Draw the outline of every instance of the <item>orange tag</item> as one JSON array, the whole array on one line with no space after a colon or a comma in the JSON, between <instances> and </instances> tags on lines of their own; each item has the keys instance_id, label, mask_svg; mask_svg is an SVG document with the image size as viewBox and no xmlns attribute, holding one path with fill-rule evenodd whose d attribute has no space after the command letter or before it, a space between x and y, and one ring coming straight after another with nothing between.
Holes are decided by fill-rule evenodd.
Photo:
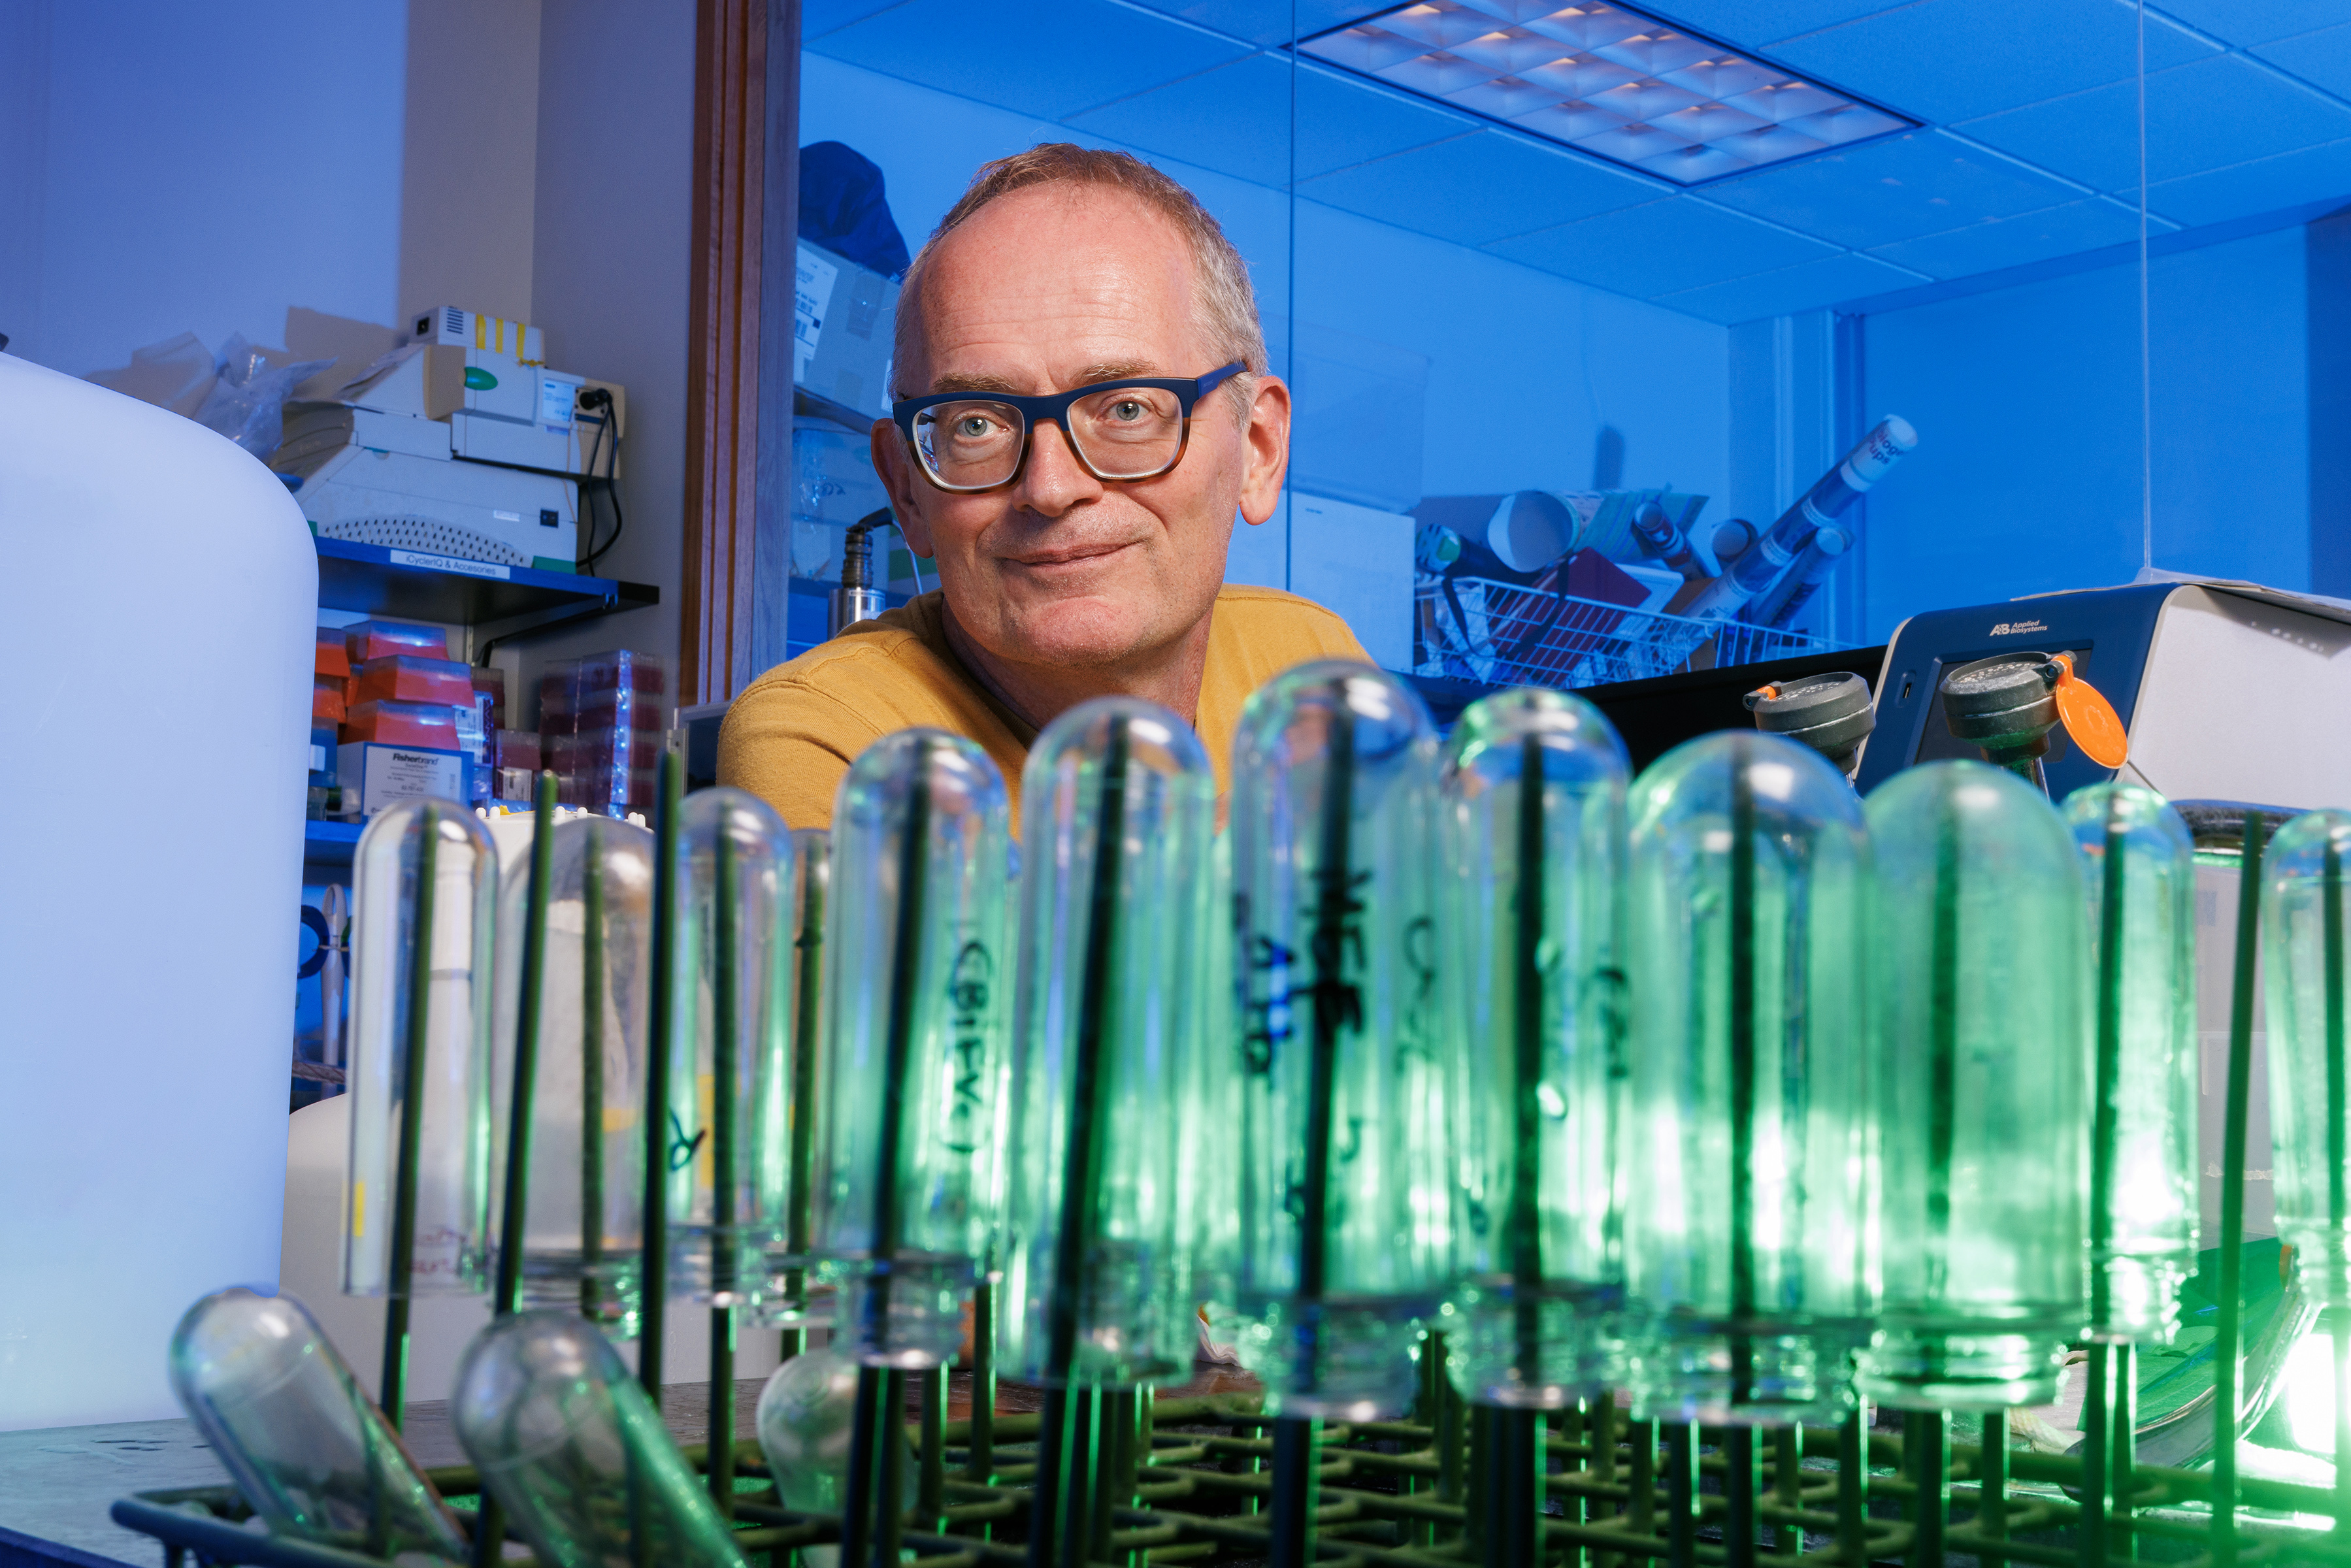
<instances>
[{"instance_id":1,"label":"orange tag","mask_svg":"<svg viewBox=\"0 0 2351 1568\"><path fill-rule=\"evenodd\" d=\"M2104 768L2120 768L2127 758L2127 734L2113 707L2100 693L2074 674L2071 656L2062 653L2054 656L2061 672L2054 695L2061 720L2069 737L2091 760Z\"/></svg>"}]
</instances>

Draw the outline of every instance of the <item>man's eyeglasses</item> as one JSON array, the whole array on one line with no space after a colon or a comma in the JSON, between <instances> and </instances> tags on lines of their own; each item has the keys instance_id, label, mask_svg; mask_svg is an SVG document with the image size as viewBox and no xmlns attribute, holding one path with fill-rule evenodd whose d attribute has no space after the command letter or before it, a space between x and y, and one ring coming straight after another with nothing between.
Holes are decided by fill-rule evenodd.
<instances>
[{"instance_id":1,"label":"man's eyeglasses","mask_svg":"<svg viewBox=\"0 0 2351 1568\"><path fill-rule=\"evenodd\" d=\"M1044 396L948 392L896 401L892 413L932 484L950 493L978 493L1011 485L1024 469L1034 426L1048 420L1060 426L1078 460L1094 478L1107 482L1147 479L1169 472L1178 464L1187 443L1189 421L1196 402L1246 367L1235 361L1197 379L1128 377Z\"/></svg>"}]
</instances>

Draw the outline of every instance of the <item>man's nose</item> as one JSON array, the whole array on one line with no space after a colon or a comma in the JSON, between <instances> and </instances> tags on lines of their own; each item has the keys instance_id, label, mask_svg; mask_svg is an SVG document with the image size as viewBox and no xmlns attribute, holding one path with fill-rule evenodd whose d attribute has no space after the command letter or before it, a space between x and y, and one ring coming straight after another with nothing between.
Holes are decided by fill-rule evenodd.
<instances>
[{"instance_id":1,"label":"man's nose","mask_svg":"<svg viewBox=\"0 0 2351 1568\"><path fill-rule=\"evenodd\" d=\"M1027 509L1047 517L1058 517L1076 504L1100 497L1104 486L1081 464L1058 423L1040 422L1032 428L1028 461L1016 491L1016 500Z\"/></svg>"}]
</instances>

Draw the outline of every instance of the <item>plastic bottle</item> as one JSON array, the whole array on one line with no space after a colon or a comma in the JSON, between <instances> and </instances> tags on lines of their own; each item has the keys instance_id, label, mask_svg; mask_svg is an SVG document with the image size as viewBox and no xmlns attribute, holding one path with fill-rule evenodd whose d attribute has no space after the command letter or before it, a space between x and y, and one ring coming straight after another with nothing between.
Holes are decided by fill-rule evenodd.
<instances>
[{"instance_id":1,"label":"plastic bottle","mask_svg":"<svg viewBox=\"0 0 2351 1568\"><path fill-rule=\"evenodd\" d=\"M2268 887L2262 912L2279 1233L2298 1254L2305 1291L2324 1307L2351 1307L2351 1094L2346 1094L2346 959L2351 959L2351 938L2346 938L2346 859L2351 856L2351 813L2329 810L2300 815L2278 831L2262 863Z\"/></svg>"},{"instance_id":2,"label":"plastic bottle","mask_svg":"<svg viewBox=\"0 0 2351 1568\"><path fill-rule=\"evenodd\" d=\"M1917 444L1917 434L1906 420L1890 414L1864 437L1837 465L1813 485L1787 511L1681 612L1694 619L1727 619L1772 587L1820 529L1835 520Z\"/></svg>"},{"instance_id":3,"label":"plastic bottle","mask_svg":"<svg viewBox=\"0 0 2351 1568\"><path fill-rule=\"evenodd\" d=\"M1876 1069L1885 1286L1879 1340L1864 1356L1858 1387L1867 1398L1903 1408L1990 1408L2051 1402L2067 1345L2085 1327L2090 1065L2085 1020L2085 904L2073 841L2055 808L2015 774L1971 760L1913 767L1875 790L1865 807L1876 867L1871 930L1878 1028Z\"/></svg>"},{"instance_id":4,"label":"plastic bottle","mask_svg":"<svg viewBox=\"0 0 2351 1568\"><path fill-rule=\"evenodd\" d=\"M1837 771L1814 750L1780 736L1725 731L1678 746L1642 775L1632 793L1630 917L1633 1120L1626 1288L1640 1319L1635 1411L1670 1420L1761 1424L1834 1422L1851 1406L1851 1353L1866 1340L1875 1295L1866 1185L1869 1122L1865 933L1869 857L1860 803Z\"/></svg>"},{"instance_id":5,"label":"plastic bottle","mask_svg":"<svg viewBox=\"0 0 2351 1568\"><path fill-rule=\"evenodd\" d=\"M461 1564L472 1555L465 1537L381 1412L371 1404L316 1321L296 1298L237 1287L201 1298L183 1317L171 1338L170 1368L173 1392L246 1500L273 1533L383 1560L418 1555Z\"/></svg>"},{"instance_id":6,"label":"plastic bottle","mask_svg":"<svg viewBox=\"0 0 2351 1568\"><path fill-rule=\"evenodd\" d=\"M787 1219L789 1199L790 990L793 968L784 892L792 869L790 830L765 802L738 789L717 787L684 798L679 825L682 881L678 1003L669 1098L673 1128L669 1176L672 1291L717 1306L755 1300L767 1287L766 1242Z\"/></svg>"},{"instance_id":7,"label":"plastic bottle","mask_svg":"<svg viewBox=\"0 0 2351 1568\"><path fill-rule=\"evenodd\" d=\"M343 1290L359 1297L477 1293L485 1288L490 1221L491 958L498 883L496 851L480 820L455 801L411 800L385 810L371 821L355 852L350 1068L351 1133ZM413 1189L404 1212L400 1186L402 1139L412 1139ZM404 1111L413 1103L422 1113L410 1126ZM404 1278L397 1268L403 1249L411 1260ZM430 955L421 973L414 963L419 948Z\"/></svg>"},{"instance_id":8,"label":"plastic bottle","mask_svg":"<svg viewBox=\"0 0 2351 1568\"><path fill-rule=\"evenodd\" d=\"M1189 1104L1186 1093L1207 1006L1199 891L1213 817L1214 779L1207 754L1187 724L1159 706L1123 697L1086 702L1057 717L1034 742L1024 775L1025 843L1032 870L1025 879L1012 1071L1013 1182L1003 1323L1008 1370L1043 1385L1124 1388L1188 1373L1196 1339L1177 1189Z\"/></svg>"},{"instance_id":9,"label":"plastic bottle","mask_svg":"<svg viewBox=\"0 0 2351 1568\"><path fill-rule=\"evenodd\" d=\"M1238 1296L1249 1323L1241 1350L1281 1416L1363 1419L1403 1411L1416 1393L1410 1349L1452 1274L1451 1176L1439 1035L1438 949L1429 889L1436 743L1425 707L1396 678L1368 665L1332 661L1300 665L1270 683L1249 699L1233 745L1234 915L1242 990Z\"/></svg>"},{"instance_id":10,"label":"plastic bottle","mask_svg":"<svg viewBox=\"0 0 2351 1568\"><path fill-rule=\"evenodd\" d=\"M590 813L559 821L553 830L521 1284L525 1306L575 1310L623 1339L638 1332L644 1198L643 1158L647 1044L651 1018L653 834L643 828ZM500 915L496 1071L496 1126L507 1126L513 1048L520 1000L527 879L515 877L507 889ZM503 1187L503 1157L496 1176Z\"/></svg>"},{"instance_id":11,"label":"plastic bottle","mask_svg":"<svg viewBox=\"0 0 2351 1568\"><path fill-rule=\"evenodd\" d=\"M2178 1326L2179 1290L2196 1262L2198 1216L2196 1158L2198 1087L2194 847L2187 824L2160 796L2140 786L2108 782L2074 791L2062 810L2080 858L2086 896L2092 999L2088 1021L2092 1036L2089 1333L2100 1340L2169 1343Z\"/></svg>"},{"instance_id":12,"label":"plastic bottle","mask_svg":"<svg viewBox=\"0 0 2351 1568\"><path fill-rule=\"evenodd\" d=\"M954 1354L961 1338L961 1300L998 1247L995 1161L999 1156L1003 1022L1011 967L1005 937L1008 844L1007 790L993 763L975 742L935 729L906 729L873 744L853 764L841 783L833 820L833 871L826 931L828 1037L817 1170L816 1256L839 1284L834 1347L872 1367L935 1367Z\"/></svg>"},{"instance_id":13,"label":"plastic bottle","mask_svg":"<svg viewBox=\"0 0 2351 1568\"><path fill-rule=\"evenodd\" d=\"M1479 700L1462 714L1445 752L1440 796L1440 895L1457 1100L1456 1136L1461 1178L1460 1263L1466 1278L1447 1367L1469 1398L1499 1405L1556 1408L1599 1388L1612 1370L1623 1280L1619 1136L1625 1070L1623 911L1628 761L1621 740L1598 711L1576 696L1522 688Z\"/></svg>"},{"instance_id":14,"label":"plastic bottle","mask_svg":"<svg viewBox=\"0 0 2351 1568\"><path fill-rule=\"evenodd\" d=\"M758 1321L768 1326L799 1328L821 1319L831 1307L831 1292L816 1283L807 1260L812 1242L815 1126L821 1093L819 1068L824 1053L824 931L831 865L831 834L822 829L793 830L789 841L790 865L778 916L779 936L789 943L785 1006L788 1058L782 1145L786 1197L784 1216L768 1243L768 1279L758 1305Z\"/></svg>"},{"instance_id":15,"label":"plastic bottle","mask_svg":"<svg viewBox=\"0 0 2351 1568\"><path fill-rule=\"evenodd\" d=\"M701 1479L676 1448L651 1402L599 1329L572 1312L537 1311L499 1318L475 1338L460 1365L451 1415L458 1437L515 1531L544 1562L568 1568L625 1564L744 1568L744 1561Z\"/></svg>"}]
</instances>

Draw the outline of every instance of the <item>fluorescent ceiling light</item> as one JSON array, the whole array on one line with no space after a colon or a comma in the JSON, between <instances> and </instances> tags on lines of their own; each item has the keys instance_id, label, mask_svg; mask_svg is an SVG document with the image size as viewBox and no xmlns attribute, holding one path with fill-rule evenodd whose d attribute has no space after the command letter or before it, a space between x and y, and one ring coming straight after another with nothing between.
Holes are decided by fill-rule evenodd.
<instances>
[{"instance_id":1,"label":"fluorescent ceiling light","mask_svg":"<svg viewBox=\"0 0 2351 1568\"><path fill-rule=\"evenodd\" d=\"M1555 0L1419 0L1308 38L1298 47L1310 56L1686 186L1743 172L1917 124L1694 35L1628 6L1594 0L1560 6Z\"/></svg>"}]
</instances>

